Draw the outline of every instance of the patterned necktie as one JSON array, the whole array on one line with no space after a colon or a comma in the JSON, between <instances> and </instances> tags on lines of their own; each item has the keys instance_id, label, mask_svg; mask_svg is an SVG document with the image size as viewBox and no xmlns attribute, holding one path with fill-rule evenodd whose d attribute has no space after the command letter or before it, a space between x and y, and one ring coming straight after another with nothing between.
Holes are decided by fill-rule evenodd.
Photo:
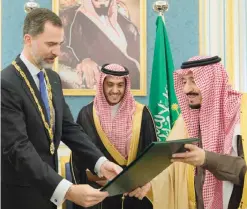
<instances>
[{"instance_id":1,"label":"patterned necktie","mask_svg":"<svg viewBox=\"0 0 247 209\"><path fill-rule=\"evenodd\" d=\"M46 111L48 118L48 124L50 121L50 111L48 99L48 95L46 86L45 82L44 73L45 72L41 71L38 74L39 82L40 92L42 100L45 106Z\"/></svg>"}]
</instances>

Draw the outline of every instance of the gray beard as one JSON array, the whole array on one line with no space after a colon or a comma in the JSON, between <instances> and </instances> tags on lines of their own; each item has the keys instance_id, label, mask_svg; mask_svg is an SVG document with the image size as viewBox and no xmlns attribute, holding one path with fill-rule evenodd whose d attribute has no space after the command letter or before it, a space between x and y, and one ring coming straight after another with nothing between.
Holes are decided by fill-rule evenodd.
<instances>
[{"instance_id":1,"label":"gray beard","mask_svg":"<svg viewBox=\"0 0 247 209\"><path fill-rule=\"evenodd\" d=\"M40 68L48 69L52 69L53 65L53 64L46 63L45 61L41 61L39 65L42 67Z\"/></svg>"},{"instance_id":2,"label":"gray beard","mask_svg":"<svg viewBox=\"0 0 247 209\"><path fill-rule=\"evenodd\" d=\"M32 54L33 58L37 66L41 69L44 69L42 68L47 69L52 69L53 65L53 64L46 63L45 61L41 59L36 57L33 52Z\"/></svg>"}]
</instances>

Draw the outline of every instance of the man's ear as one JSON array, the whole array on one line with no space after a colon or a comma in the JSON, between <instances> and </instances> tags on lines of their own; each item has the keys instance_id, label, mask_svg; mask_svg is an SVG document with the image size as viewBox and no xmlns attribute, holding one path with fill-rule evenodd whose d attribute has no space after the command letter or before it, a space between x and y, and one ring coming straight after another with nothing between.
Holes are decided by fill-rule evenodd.
<instances>
[{"instance_id":1,"label":"man's ear","mask_svg":"<svg viewBox=\"0 0 247 209\"><path fill-rule=\"evenodd\" d=\"M29 34L25 34L23 38L24 44L29 45L31 45L32 41L32 36Z\"/></svg>"}]
</instances>

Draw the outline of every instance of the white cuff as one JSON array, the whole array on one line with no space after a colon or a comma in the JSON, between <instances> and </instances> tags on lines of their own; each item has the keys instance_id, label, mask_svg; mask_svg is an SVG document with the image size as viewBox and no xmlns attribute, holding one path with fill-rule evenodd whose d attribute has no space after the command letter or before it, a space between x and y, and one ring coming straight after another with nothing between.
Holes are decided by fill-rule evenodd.
<instances>
[{"instance_id":1,"label":"white cuff","mask_svg":"<svg viewBox=\"0 0 247 209\"><path fill-rule=\"evenodd\" d=\"M60 206L64 201L65 200L65 196L69 188L71 187L72 183L65 179L62 179L62 180L58 185L55 190L50 200L53 203L58 206Z\"/></svg>"},{"instance_id":2,"label":"white cuff","mask_svg":"<svg viewBox=\"0 0 247 209\"><path fill-rule=\"evenodd\" d=\"M107 162L107 158L103 156L99 158L95 165L94 172L100 177L102 177L102 174L100 173L100 169L102 165L106 160Z\"/></svg>"}]
</instances>

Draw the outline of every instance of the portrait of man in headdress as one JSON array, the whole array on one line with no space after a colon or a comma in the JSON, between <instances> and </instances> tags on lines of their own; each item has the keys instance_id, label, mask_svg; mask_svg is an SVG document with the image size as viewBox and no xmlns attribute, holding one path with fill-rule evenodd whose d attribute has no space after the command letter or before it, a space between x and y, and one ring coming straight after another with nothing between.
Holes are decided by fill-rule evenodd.
<instances>
[{"instance_id":1,"label":"portrait of man in headdress","mask_svg":"<svg viewBox=\"0 0 247 209\"><path fill-rule=\"evenodd\" d=\"M91 90L95 89L97 80L99 75L99 70L104 63L117 63L127 67L130 73L132 89L141 90L141 75L145 73L147 67L140 65L142 59L140 55L141 29L140 7L143 2L139 0L63 0L59 2L59 15L63 22L65 30L65 40L62 46L60 55L58 60L58 64L56 68L61 78L63 89Z\"/></svg>"}]
</instances>

